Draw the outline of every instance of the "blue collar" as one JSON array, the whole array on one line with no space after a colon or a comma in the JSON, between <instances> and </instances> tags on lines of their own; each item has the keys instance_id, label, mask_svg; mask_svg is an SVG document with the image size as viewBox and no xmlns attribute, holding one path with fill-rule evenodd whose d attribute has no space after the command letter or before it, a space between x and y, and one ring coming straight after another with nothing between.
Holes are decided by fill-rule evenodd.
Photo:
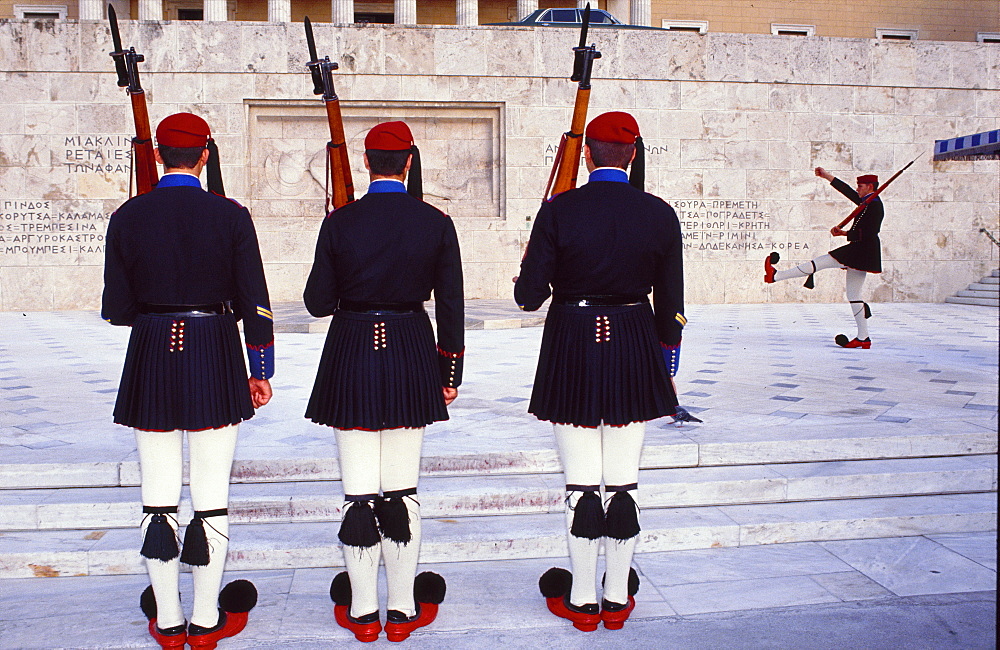
<instances>
[{"instance_id":1,"label":"blue collar","mask_svg":"<svg viewBox=\"0 0 1000 650\"><path fill-rule=\"evenodd\" d=\"M624 170L617 168L598 168L589 174L589 182L602 181L620 182L627 183L629 182L628 176Z\"/></svg>"},{"instance_id":2,"label":"blue collar","mask_svg":"<svg viewBox=\"0 0 1000 650\"><path fill-rule=\"evenodd\" d=\"M368 194L383 193L406 193L406 187L402 182L394 179L376 179L370 183L367 192Z\"/></svg>"},{"instance_id":3,"label":"blue collar","mask_svg":"<svg viewBox=\"0 0 1000 650\"><path fill-rule=\"evenodd\" d=\"M160 179L156 187L160 188L186 186L202 188L200 181L196 176L183 173L172 173L164 176Z\"/></svg>"}]
</instances>

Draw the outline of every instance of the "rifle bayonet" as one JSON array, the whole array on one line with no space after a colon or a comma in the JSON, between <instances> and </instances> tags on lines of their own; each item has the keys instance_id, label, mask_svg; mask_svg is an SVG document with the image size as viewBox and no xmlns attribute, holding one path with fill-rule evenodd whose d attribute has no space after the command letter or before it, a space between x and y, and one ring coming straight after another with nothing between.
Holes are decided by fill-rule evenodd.
<instances>
[{"instance_id":1,"label":"rifle bayonet","mask_svg":"<svg viewBox=\"0 0 1000 650\"><path fill-rule=\"evenodd\" d=\"M311 74L314 87L313 92L317 95L322 95L326 108L331 137L328 147L329 170L332 177L332 195L334 209L354 200L353 185L347 153L342 117L339 102L334 86L332 72L339 68L339 63L330 60L328 56L320 60L317 50L311 20L306 16L304 21L310 61L306 64ZM326 191L328 202L330 192Z\"/></svg>"}]
</instances>

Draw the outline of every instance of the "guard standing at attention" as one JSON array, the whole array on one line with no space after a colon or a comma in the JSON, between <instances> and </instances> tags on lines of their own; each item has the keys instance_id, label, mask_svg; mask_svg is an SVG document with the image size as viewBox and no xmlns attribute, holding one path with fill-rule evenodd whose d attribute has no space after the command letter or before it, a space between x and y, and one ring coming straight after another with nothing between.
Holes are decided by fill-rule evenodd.
<instances>
[{"instance_id":1,"label":"guard standing at attention","mask_svg":"<svg viewBox=\"0 0 1000 650\"><path fill-rule=\"evenodd\" d=\"M675 212L667 203L630 185L625 170L635 157L639 127L628 113L612 112L595 117L587 127L584 154L590 175L588 184L552 197L538 212L513 293L521 309L535 311L551 295L528 412L552 423L566 477L567 528L572 574L562 569L550 569L539 582L551 612L572 621L579 630L593 631L602 620L608 629L620 629L632 611L639 580L630 564L640 528L635 497L646 421L675 413L677 401L671 378L677 369L684 316L681 233ZM601 605L597 605L597 562L601 539L605 540L606 566Z\"/></svg>"},{"instance_id":2,"label":"guard standing at attention","mask_svg":"<svg viewBox=\"0 0 1000 650\"><path fill-rule=\"evenodd\" d=\"M303 295L307 309L314 317L333 316L305 417L335 429L346 503L340 533L347 571L336 576L331 587L336 621L362 641L374 641L382 630L376 589L380 554L385 562L388 592L388 609L385 630L389 641L403 641L412 631L433 621L445 592L444 579L428 571L415 577L421 538L420 508L416 496L424 427L431 423L448 419L446 405L454 401L461 383L464 348L464 302L460 250L452 219L421 200L419 156L407 124L397 121L377 125L365 136L365 165L372 180L365 196L330 213L321 226L313 266ZM423 304L434 292L437 342ZM409 193L403 182L410 173Z\"/></svg>"},{"instance_id":3,"label":"guard standing at attention","mask_svg":"<svg viewBox=\"0 0 1000 650\"><path fill-rule=\"evenodd\" d=\"M112 324L132 327L113 421L135 429L141 472L143 547L151 584L140 600L152 637L164 648L214 648L220 639L238 634L246 626L248 612L256 602L256 591L249 581L235 580L219 593L229 543L228 504L229 481L239 425L272 397L269 379L273 374L273 323L256 233L248 210L230 199L203 190L198 177L207 163L210 174L218 172L218 160L207 122L194 114L182 113L166 117L157 127L155 157L166 172L153 191L131 198L114 213L108 225L102 316ZM194 516L186 530L182 554L177 540L177 513L181 494L184 433L189 445L190 487ZM194 579L193 608L189 625L185 620L178 590L179 562L191 565ZM243 361L237 321L243 319L250 376Z\"/></svg>"}]
</instances>

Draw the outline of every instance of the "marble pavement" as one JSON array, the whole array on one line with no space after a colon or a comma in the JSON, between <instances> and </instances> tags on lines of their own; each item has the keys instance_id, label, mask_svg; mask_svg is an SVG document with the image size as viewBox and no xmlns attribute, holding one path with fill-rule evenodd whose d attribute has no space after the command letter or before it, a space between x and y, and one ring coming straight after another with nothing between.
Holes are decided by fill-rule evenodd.
<instances>
[{"instance_id":1,"label":"marble pavement","mask_svg":"<svg viewBox=\"0 0 1000 650\"><path fill-rule=\"evenodd\" d=\"M407 642L416 647L601 647L994 647L996 568L996 442L949 459L962 482L979 481L982 501L992 503L993 526L986 529L780 543L768 538L752 544L639 553L635 563L643 581L634 618L621 632L577 633L547 613L535 587L539 573L565 558L505 559L427 565L449 578L449 597L437 623ZM997 428L997 311L990 308L943 304L874 304L872 351L839 350L831 340L853 324L845 304L691 305L678 382L682 403L706 422L678 427L664 420L650 426L650 440L673 460L693 454L693 460L653 472L723 472L738 464L764 463L763 490L783 479L787 498L811 499L809 491L835 484L852 496L853 473L837 462L818 473L809 455L824 459L823 438L844 439L844 430L858 430L857 445L908 463L877 468L878 460L863 461L882 484L945 480L940 466L927 474L924 456L946 456L940 444L983 445L982 431L995 440ZM19 506L36 507L27 495L46 485L127 486L138 483L133 439L109 417L128 331L105 325L94 312L0 313L0 479L6 493L23 495ZM557 472L550 431L525 413L540 333L536 316L519 314L500 302L469 303L467 376L449 421L428 429L424 454L437 459L519 457L512 473ZM142 574L0 579L0 648L149 647L135 597L147 583ZM278 362L274 402L242 428L236 479L256 489L255 479L278 480L285 471L302 472L298 459L335 459L336 445L326 431L301 418L323 339L321 322L311 322L292 305L279 307ZM256 581L262 597L245 634L221 647L313 648L353 641L333 624L326 592L337 560L329 557L320 567L230 572ZM768 504L727 506L749 527ZM0 554L10 542L18 533L0 533ZM336 480L335 464L316 479ZM849 509L864 499L837 502ZM425 464L425 473L448 472Z\"/></svg>"}]
</instances>

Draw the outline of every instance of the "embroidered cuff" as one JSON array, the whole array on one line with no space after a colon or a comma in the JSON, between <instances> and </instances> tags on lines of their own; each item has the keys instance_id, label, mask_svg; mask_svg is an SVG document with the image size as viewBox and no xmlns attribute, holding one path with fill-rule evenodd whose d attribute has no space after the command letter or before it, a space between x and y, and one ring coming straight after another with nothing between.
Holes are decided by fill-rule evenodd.
<instances>
[{"instance_id":1,"label":"embroidered cuff","mask_svg":"<svg viewBox=\"0 0 1000 650\"><path fill-rule=\"evenodd\" d=\"M451 388L456 388L462 383L462 373L464 365L464 350L456 353L446 351L438 346L438 362L441 379L441 386Z\"/></svg>"},{"instance_id":2,"label":"embroidered cuff","mask_svg":"<svg viewBox=\"0 0 1000 650\"><path fill-rule=\"evenodd\" d=\"M247 353L250 372L251 377L259 379L270 379L274 374L274 342L272 341L265 345L258 346L247 344Z\"/></svg>"},{"instance_id":3,"label":"embroidered cuff","mask_svg":"<svg viewBox=\"0 0 1000 650\"><path fill-rule=\"evenodd\" d=\"M678 344L670 346L661 343L661 349L668 372L671 377L675 376L679 367L680 349L680 341Z\"/></svg>"}]
</instances>

